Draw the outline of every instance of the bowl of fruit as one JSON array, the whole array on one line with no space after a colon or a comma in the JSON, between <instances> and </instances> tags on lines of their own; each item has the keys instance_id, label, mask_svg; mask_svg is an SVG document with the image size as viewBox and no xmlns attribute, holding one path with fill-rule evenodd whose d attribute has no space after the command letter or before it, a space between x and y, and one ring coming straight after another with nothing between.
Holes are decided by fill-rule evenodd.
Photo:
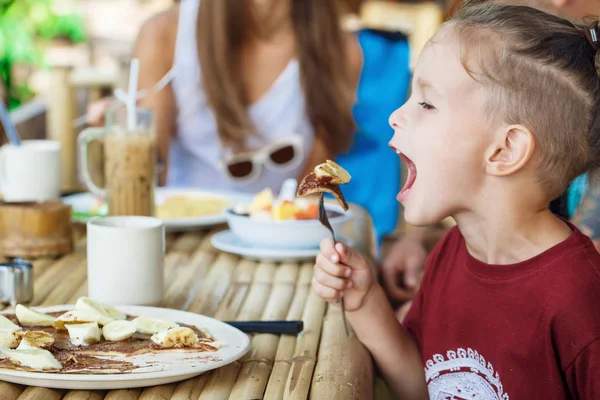
<instances>
[{"instance_id":1,"label":"bowl of fruit","mask_svg":"<svg viewBox=\"0 0 600 400\"><path fill-rule=\"evenodd\" d=\"M271 189L267 188L257 194L249 204L239 204L225 212L229 227L236 236L248 244L262 247L300 249L318 247L322 239L330 236L329 231L321 225L318 219L318 198L300 197L288 198L284 200L274 197ZM326 202L325 207L328 215L329 221L337 235L342 235L345 224L352 219L351 210L345 212L340 206L333 202Z\"/></svg>"}]
</instances>

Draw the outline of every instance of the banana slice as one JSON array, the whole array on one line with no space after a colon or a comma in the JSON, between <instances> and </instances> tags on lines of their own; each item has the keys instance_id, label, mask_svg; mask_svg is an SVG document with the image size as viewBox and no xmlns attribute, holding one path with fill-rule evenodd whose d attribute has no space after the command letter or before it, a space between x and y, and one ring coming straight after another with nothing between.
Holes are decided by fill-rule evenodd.
<instances>
[{"instance_id":1,"label":"banana slice","mask_svg":"<svg viewBox=\"0 0 600 400\"><path fill-rule=\"evenodd\" d=\"M90 322L88 323L66 324L64 326L68 331L70 339L73 344L77 346L87 346L99 342L101 338L101 331L99 327L97 322Z\"/></svg>"},{"instance_id":2,"label":"banana slice","mask_svg":"<svg viewBox=\"0 0 600 400\"><path fill-rule=\"evenodd\" d=\"M20 304L17 304L15 312L17 318L22 325L27 326L51 326L56 319L56 318L51 316L31 309L27 307Z\"/></svg>"},{"instance_id":3,"label":"banana slice","mask_svg":"<svg viewBox=\"0 0 600 400\"><path fill-rule=\"evenodd\" d=\"M21 333L22 339L16 350L41 348L44 349L50 349L54 343L54 337L52 334L42 331L29 331L22 334Z\"/></svg>"},{"instance_id":4,"label":"banana slice","mask_svg":"<svg viewBox=\"0 0 600 400\"><path fill-rule=\"evenodd\" d=\"M55 328L60 330L65 329L65 324L80 324L94 322L101 326L105 325L114 320L113 319L95 311L89 310L72 310L61 315L56 319L52 325Z\"/></svg>"},{"instance_id":5,"label":"banana slice","mask_svg":"<svg viewBox=\"0 0 600 400\"><path fill-rule=\"evenodd\" d=\"M198 338L196 334L192 329L185 327L180 327L176 328L173 328L155 333L151 338L152 342L163 348L193 347L198 343Z\"/></svg>"},{"instance_id":6,"label":"banana slice","mask_svg":"<svg viewBox=\"0 0 600 400\"><path fill-rule=\"evenodd\" d=\"M4 331L0 331L0 347L4 347L13 349L20 345L21 339L20 333L19 331L11 332Z\"/></svg>"},{"instance_id":7,"label":"banana slice","mask_svg":"<svg viewBox=\"0 0 600 400\"><path fill-rule=\"evenodd\" d=\"M95 301L89 298L84 296L79 298L76 303L75 308L77 310L89 310L97 312L112 319L119 320L126 320L126 315L122 313L115 308L109 305Z\"/></svg>"},{"instance_id":8,"label":"banana slice","mask_svg":"<svg viewBox=\"0 0 600 400\"><path fill-rule=\"evenodd\" d=\"M330 160L326 160L326 162L318 165L313 169L317 178L330 178L330 184L346 184L350 182L351 178L350 174L342 167L336 163Z\"/></svg>"},{"instance_id":9,"label":"banana slice","mask_svg":"<svg viewBox=\"0 0 600 400\"><path fill-rule=\"evenodd\" d=\"M15 324L10 320L4 316L0 314L0 331L5 332L13 332L21 330L21 327Z\"/></svg>"},{"instance_id":10,"label":"banana slice","mask_svg":"<svg viewBox=\"0 0 600 400\"><path fill-rule=\"evenodd\" d=\"M137 317L132 321L135 325L137 332L145 334L154 334L161 331L165 331L172 328L177 328L180 326L174 322L157 318L143 317Z\"/></svg>"},{"instance_id":11,"label":"banana slice","mask_svg":"<svg viewBox=\"0 0 600 400\"><path fill-rule=\"evenodd\" d=\"M23 350L0 349L0 352L12 363L16 365L40 371L54 371L59 370L63 367L60 363L49 351L37 348L38 349L21 349Z\"/></svg>"},{"instance_id":12,"label":"banana slice","mask_svg":"<svg viewBox=\"0 0 600 400\"><path fill-rule=\"evenodd\" d=\"M131 321L124 321L121 320L117 321L113 321L104 326L102 330L102 333L105 339L111 341L121 341L129 338L133 336L136 332L136 325Z\"/></svg>"}]
</instances>

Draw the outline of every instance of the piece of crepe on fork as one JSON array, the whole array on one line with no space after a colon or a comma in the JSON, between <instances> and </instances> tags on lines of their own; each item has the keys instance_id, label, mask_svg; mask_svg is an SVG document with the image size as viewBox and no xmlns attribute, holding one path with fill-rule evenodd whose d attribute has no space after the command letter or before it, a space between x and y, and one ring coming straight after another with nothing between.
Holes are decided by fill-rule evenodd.
<instances>
[{"instance_id":1,"label":"piece of crepe on fork","mask_svg":"<svg viewBox=\"0 0 600 400\"><path fill-rule=\"evenodd\" d=\"M333 161L327 160L326 162L316 166L312 172L305 176L299 185L297 192L297 196L304 196L317 193L326 192L332 194L344 211L348 211L348 205L339 187L340 184L347 184L351 178L350 174L342 167Z\"/></svg>"}]
</instances>

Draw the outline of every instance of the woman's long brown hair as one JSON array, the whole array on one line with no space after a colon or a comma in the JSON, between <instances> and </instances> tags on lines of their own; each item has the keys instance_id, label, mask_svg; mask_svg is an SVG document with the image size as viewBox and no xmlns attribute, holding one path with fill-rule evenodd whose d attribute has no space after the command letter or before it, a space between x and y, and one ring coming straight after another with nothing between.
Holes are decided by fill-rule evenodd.
<instances>
[{"instance_id":1,"label":"woman's long brown hair","mask_svg":"<svg viewBox=\"0 0 600 400\"><path fill-rule=\"evenodd\" d=\"M340 26L338 7L338 2L331 0L292 0L292 18L297 44L297 55L299 62L307 112L318 136L332 153L336 154L347 149L351 140L354 127L351 108L355 98L355 83L348 66L345 35ZM247 0L201 0L197 26L198 50L203 80L202 84L215 115L220 139L223 145L238 151L245 149L245 140L256 132L247 111L249 103L245 94L240 69L240 55L242 46L251 26L247 12Z\"/></svg>"}]
</instances>

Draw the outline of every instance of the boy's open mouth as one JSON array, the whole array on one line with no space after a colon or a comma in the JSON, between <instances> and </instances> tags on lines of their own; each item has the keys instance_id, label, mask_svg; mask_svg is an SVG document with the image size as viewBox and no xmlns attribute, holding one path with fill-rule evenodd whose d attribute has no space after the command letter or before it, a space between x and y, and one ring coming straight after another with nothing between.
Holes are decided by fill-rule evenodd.
<instances>
[{"instance_id":1,"label":"boy's open mouth","mask_svg":"<svg viewBox=\"0 0 600 400\"><path fill-rule=\"evenodd\" d=\"M417 173L416 166L412 160L398 150L395 151L400 157L405 164L407 168L407 178L405 183L398 195L398 200L401 201L405 198L410 190L413 186L417 177Z\"/></svg>"}]
</instances>

